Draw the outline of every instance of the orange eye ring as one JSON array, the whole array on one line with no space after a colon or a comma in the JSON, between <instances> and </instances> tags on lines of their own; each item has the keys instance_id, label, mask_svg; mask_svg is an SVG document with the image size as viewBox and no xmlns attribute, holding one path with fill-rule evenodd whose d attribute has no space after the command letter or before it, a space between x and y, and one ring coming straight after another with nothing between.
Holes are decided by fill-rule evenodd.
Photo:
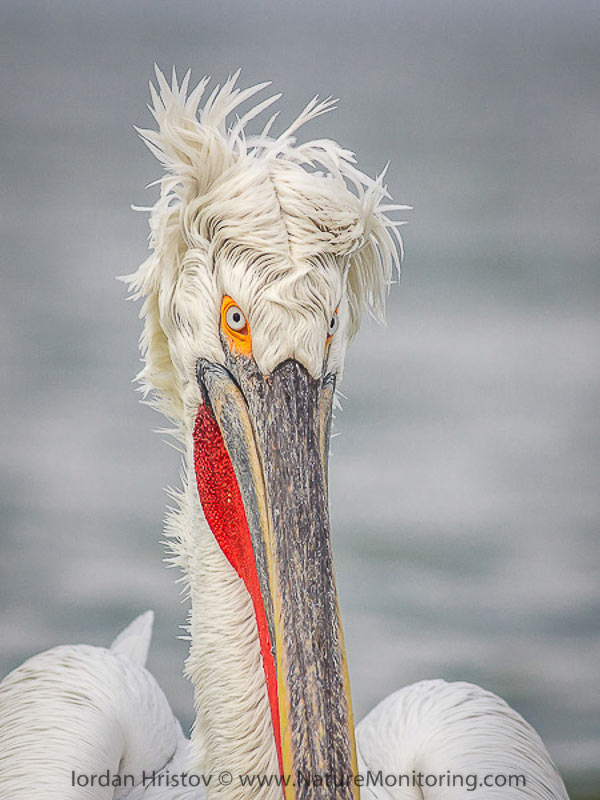
<instances>
[{"instance_id":1,"label":"orange eye ring","mask_svg":"<svg viewBox=\"0 0 600 800\"><path fill-rule=\"evenodd\" d=\"M235 353L247 356L251 356L252 352L252 344L249 324L241 309L228 294L223 297L221 308L221 328L228 341L231 351Z\"/></svg>"}]
</instances>

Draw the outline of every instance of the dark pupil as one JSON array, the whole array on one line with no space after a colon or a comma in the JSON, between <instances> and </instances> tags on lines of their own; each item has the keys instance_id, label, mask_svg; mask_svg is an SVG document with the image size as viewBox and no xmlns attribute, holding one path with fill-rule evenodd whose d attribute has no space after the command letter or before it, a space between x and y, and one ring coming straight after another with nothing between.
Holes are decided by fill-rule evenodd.
<instances>
[{"instance_id":1,"label":"dark pupil","mask_svg":"<svg viewBox=\"0 0 600 800\"><path fill-rule=\"evenodd\" d=\"M333 329L335 326L335 318L332 318L330 322L330 329Z\"/></svg>"},{"instance_id":2,"label":"dark pupil","mask_svg":"<svg viewBox=\"0 0 600 800\"><path fill-rule=\"evenodd\" d=\"M241 317L239 313L238 312L234 312L233 317L234 321L236 324L240 322L241 321Z\"/></svg>"}]
</instances>

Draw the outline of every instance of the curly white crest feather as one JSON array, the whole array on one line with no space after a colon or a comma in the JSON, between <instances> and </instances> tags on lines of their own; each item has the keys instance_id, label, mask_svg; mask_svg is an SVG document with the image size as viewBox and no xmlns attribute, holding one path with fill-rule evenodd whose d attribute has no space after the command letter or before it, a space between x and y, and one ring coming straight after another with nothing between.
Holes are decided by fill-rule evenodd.
<instances>
[{"instance_id":1,"label":"curly white crest feather","mask_svg":"<svg viewBox=\"0 0 600 800\"><path fill-rule=\"evenodd\" d=\"M183 415L183 371L174 362L185 347L168 343L186 328L190 331L207 323L197 298L213 292L218 260L225 254L229 270L240 266L253 297L264 296L303 315L322 307L326 316L340 299L335 293L342 291L347 307L347 341L356 333L365 308L381 319L394 267L399 267L402 246L397 223L386 214L407 207L384 204L389 197L381 176L373 181L356 168L353 154L327 138L296 144L295 133L302 125L333 108L334 100L313 98L282 134L274 138L270 132L276 113L258 135L248 135L247 125L280 98L280 94L266 98L227 126L232 113L269 84L263 83L243 90L236 87L239 70L200 105L210 79L204 78L188 93L189 71L179 84L174 69L171 85L157 68L157 90L151 83L152 111L159 130L139 130L141 136L166 169L160 181L160 196L150 214L152 254L128 280L136 297L143 297L144 328L141 345L146 364L139 377L145 391L153 390L155 404L171 418L181 422ZM275 336L281 332L272 326L264 342L254 342L266 365L276 365ZM305 362L316 362L319 354L308 346Z\"/></svg>"}]
</instances>

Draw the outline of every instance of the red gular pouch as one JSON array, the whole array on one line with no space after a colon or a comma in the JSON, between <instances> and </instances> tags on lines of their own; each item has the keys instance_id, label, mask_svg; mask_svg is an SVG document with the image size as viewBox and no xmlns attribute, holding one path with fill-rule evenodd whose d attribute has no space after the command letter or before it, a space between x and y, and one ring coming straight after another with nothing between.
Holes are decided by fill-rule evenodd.
<instances>
[{"instance_id":1,"label":"red gular pouch","mask_svg":"<svg viewBox=\"0 0 600 800\"><path fill-rule=\"evenodd\" d=\"M271 638L269 631L256 566L251 538L242 498L233 466L219 427L209 405L203 402L198 409L193 433L194 447L194 464L198 491L204 514L214 536L230 564L244 583L253 603L275 739L280 769L283 773L276 672Z\"/></svg>"}]
</instances>

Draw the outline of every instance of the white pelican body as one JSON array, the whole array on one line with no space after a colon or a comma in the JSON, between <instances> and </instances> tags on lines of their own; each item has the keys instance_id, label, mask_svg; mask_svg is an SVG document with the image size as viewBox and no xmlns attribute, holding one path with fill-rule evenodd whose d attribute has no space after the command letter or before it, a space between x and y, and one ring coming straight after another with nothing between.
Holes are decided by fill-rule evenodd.
<instances>
[{"instance_id":1,"label":"white pelican body","mask_svg":"<svg viewBox=\"0 0 600 800\"><path fill-rule=\"evenodd\" d=\"M0 687L0 796L4 800L77 800L157 798L187 800L327 800L495 798L567 798L564 787L538 735L498 697L466 683L422 682L388 697L355 730L329 537L327 466L331 412L347 349L365 308L380 316L394 265L398 266L401 243L390 213L385 187L356 170L352 154L326 139L297 146L293 135L301 124L328 110L332 103L312 101L283 135L246 137L245 125L278 98L259 103L228 129L225 119L263 85L239 92L232 77L198 109L207 80L187 95L188 77L169 86L158 71L159 94L151 86L158 131L140 132L167 170L150 220L152 254L129 281L137 297L143 297L143 385L171 421L184 448L183 486L167 524L173 559L184 571L191 601L187 673L194 686L196 721L188 744L161 691L144 666L150 636L151 618L139 618L107 649L81 646L56 648L33 658L9 675ZM479 778L523 775L525 786L470 785L473 773ZM143 780L148 776L183 773L205 777L206 785Z\"/></svg>"},{"instance_id":2,"label":"white pelican body","mask_svg":"<svg viewBox=\"0 0 600 800\"><path fill-rule=\"evenodd\" d=\"M498 696L471 683L427 680L403 688L384 699L361 721L356 730L359 774L371 773L375 785L361 789L361 800L449 800L456 798L519 800L526 798L556 800L568 798L563 783L539 735L520 715Z\"/></svg>"},{"instance_id":3,"label":"white pelican body","mask_svg":"<svg viewBox=\"0 0 600 800\"><path fill-rule=\"evenodd\" d=\"M113 643L109 649L84 645L55 647L31 658L8 675L0 687L0 787L3 800L35 800L43 798L64 800L160 797L155 791L160 783L159 775L187 763L189 745L162 691L152 676L144 667L150 642L153 614L149 611L135 620ZM186 796L200 798L204 796L197 792Z\"/></svg>"}]
</instances>

